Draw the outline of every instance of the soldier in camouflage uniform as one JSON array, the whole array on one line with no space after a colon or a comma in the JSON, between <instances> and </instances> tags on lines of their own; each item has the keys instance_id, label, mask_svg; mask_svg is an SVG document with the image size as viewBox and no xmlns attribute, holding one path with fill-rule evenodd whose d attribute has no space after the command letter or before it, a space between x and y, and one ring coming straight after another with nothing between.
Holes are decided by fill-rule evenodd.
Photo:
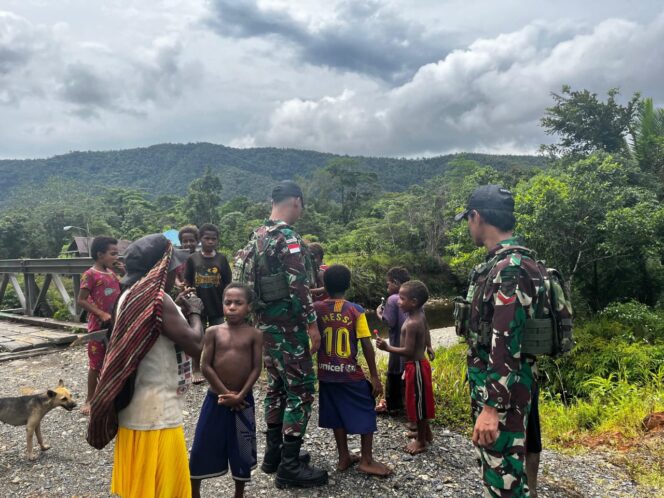
<instances>
[{"instance_id":1,"label":"soldier in camouflage uniform","mask_svg":"<svg viewBox=\"0 0 664 498\"><path fill-rule=\"evenodd\" d=\"M261 469L269 473L277 471L276 483L277 487L294 486L307 487L327 484L327 471L308 466L308 455L300 455L300 449L311 413L316 379L313 369L312 355L321 344L310 289L315 273L305 245L291 225L299 219L304 208L303 191L292 181L283 181L272 190L272 214L264 225L255 231L254 288L261 304L256 312L256 325L264 334L264 364L269 379L265 403L265 418L268 426L266 451Z\"/></svg>"},{"instance_id":2,"label":"soldier in camouflage uniform","mask_svg":"<svg viewBox=\"0 0 664 498\"><path fill-rule=\"evenodd\" d=\"M524 467L526 426L531 403L533 380L532 366L534 359L521 354L521 344L526 317L532 316L538 294L543 282L535 260L529 257L532 253L521 245L513 235L515 221L513 213L514 201L511 192L496 185L481 186L471 195L465 211L456 216L456 220L466 219L474 242L479 246L485 246L489 252L485 263L479 265L472 271L466 301L471 306L461 323L457 319L457 327L461 329L469 345L467 362L472 414L474 422L473 439L479 458L486 497L520 497L529 496Z\"/></svg>"}]
</instances>

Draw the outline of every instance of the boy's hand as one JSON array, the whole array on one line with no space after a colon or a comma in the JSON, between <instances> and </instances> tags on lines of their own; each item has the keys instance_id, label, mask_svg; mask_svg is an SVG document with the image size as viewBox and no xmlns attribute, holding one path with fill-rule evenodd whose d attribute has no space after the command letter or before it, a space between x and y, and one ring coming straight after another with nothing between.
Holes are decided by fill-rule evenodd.
<instances>
[{"instance_id":1,"label":"boy's hand","mask_svg":"<svg viewBox=\"0 0 664 498\"><path fill-rule=\"evenodd\" d=\"M379 320L381 320L383 319L384 307L381 303L376 309L376 314Z\"/></svg>"},{"instance_id":2,"label":"boy's hand","mask_svg":"<svg viewBox=\"0 0 664 498\"><path fill-rule=\"evenodd\" d=\"M435 352L431 346L427 346L426 352L429 359L429 361L434 361L435 357Z\"/></svg>"},{"instance_id":3,"label":"boy's hand","mask_svg":"<svg viewBox=\"0 0 664 498\"><path fill-rule=\"evenodd\" d=\"M311 341L311 355L317 352L320 346L321 338L316 322L313 322L308 325L308 334Z\"/></svg>"},{"instance_id":4,"label":"boy's hand","mask_svg":"<svg viewBox=\"0 0 664 498\"><path fill-rule=\"evenodd\" d=\"M235 392L231 392L226 394L222 394L218 396L218 404L225 406L235 411L239 411L247 407L248 403Z\"/></svg>"},{"instance_id":5,"label":"boy's hand","mask_svg":"<svg viewBox=\"0 0 664 498\"><path fill-rule=\"evenodd\" d=\"M383 395L384 391L382 384L378 376L373 377L373 375L371 379L372 390L372 394L374 398L378 398L379 396Z\"/></svg>"},{"instance_id":6,"label":"boy's hand","mask_svg":"<svg viewBox=\"0 0 664 498\"><path fill-rule=\"evenodd\" d=\"M107 313L108 312L101 311L98 315L98 317L102 323L109 322L110 322L112 317L111 314Z\"/></svg>"},{"instance_id":7,"label":"boy's hand","mask_svg":"<svg viewBox=\"0 0 664 498\"><path fill-rule=\"evenodd\" d=\"M376 340L376 347L384 351L388 351L389 345L389 343L381 338L382 337L377 337Z\"/></svg>"}]
</instances>

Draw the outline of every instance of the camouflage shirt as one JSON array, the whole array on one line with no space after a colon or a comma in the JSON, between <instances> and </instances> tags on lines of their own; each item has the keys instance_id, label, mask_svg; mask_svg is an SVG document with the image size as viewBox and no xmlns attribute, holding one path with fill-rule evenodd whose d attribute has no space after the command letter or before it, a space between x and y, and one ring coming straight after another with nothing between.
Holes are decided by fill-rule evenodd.
<instances>
[{"instance_id":1,"label":"camouflage shirt","mask_svg":"<svg viewBox=\"0 0 664 498\"><path fill-rule=\"evenodd\" d=\"M310 290L311 283L312 265L306 247L301 238L290 225L282 221L266 220L264 227L257 229L257 251L265 256L264 260L266 268L261 267L257 268L258 276L272 273L285 272L287 278L289 298L267 303L266 307L258 312L258 321L264 323L274 323L289 320L302 324L316 322L316 315Z\"/></svg>"},{"instance_id":2,"label":"camouflage shirt","mask_svg":"<svg viewBox=\"0 0 664 498\"><path fill-rule=\"evenodd\" d=\"M469 327L468 376L473 400L482 405L488 405L502 411L515 407L525 407L530 401L530 392L533 382L531 365L532 360L521 356L521 345L525 320L532 315L539 288L542 282L536 261L518 250L510 251L503 257L496 253L505 247L521 245L516 237L501 242L488 253L486 263L478 265L472 273L467 299L471 304ZM482 327L491 329L491 347L479 345L477 339Z\"/></svg>"}]
</instances>

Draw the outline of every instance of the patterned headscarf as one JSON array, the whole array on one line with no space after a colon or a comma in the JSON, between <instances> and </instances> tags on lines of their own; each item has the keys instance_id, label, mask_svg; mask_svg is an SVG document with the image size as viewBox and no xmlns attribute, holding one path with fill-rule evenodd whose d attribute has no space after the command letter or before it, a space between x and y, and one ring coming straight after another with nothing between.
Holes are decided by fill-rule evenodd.
<instances>
[{"instance_id":1,"label":"patterned headscarf","mask_svg":"<svg viewBox=\"0 0 664 498\"><path fill-rule=\"evenodd\" d=\"M144 277L127 290L121 306L117 311L116 319L110 339L97 387L91 402L90 420L88 427L87 440L90 445L98 449L105 447L117 434L118 420L115 402L130 377L137 369L141 361L150 350L160 335L163 327L162 314L165 284L174 247L169 242L162 257Z\"/></svg>"}]
</instances>

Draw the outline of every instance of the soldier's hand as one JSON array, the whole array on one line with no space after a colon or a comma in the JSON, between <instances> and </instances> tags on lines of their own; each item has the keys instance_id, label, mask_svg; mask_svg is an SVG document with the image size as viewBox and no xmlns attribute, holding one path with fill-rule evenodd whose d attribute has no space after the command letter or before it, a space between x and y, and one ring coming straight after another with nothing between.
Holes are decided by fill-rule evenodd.
<instances>
[{"instance_id":1,"label":"soldier's hand","mask_svg":"<svg viewBox=\"0 0 664 498\"><path fill-rule=\"evenodd\" d=\"M321 340L320 333L316 322L312 322L312 323L308 325L308 333L311 343L311 355L317 352L320 346Z\"/></svg>"},{"instance_id":2,"label":"soldier's hand","mask_svg":"<svg viewBox=\"0 0 664 498\"><path fill-rule=\"evenodd\" d=\"M497 410L495 408L485 405L476 421L473 432L472 440L475 445L481 446L486 448L491 447L498 437L499 433L498 427L499 423Z\"/></svg>"}]
</instances>

